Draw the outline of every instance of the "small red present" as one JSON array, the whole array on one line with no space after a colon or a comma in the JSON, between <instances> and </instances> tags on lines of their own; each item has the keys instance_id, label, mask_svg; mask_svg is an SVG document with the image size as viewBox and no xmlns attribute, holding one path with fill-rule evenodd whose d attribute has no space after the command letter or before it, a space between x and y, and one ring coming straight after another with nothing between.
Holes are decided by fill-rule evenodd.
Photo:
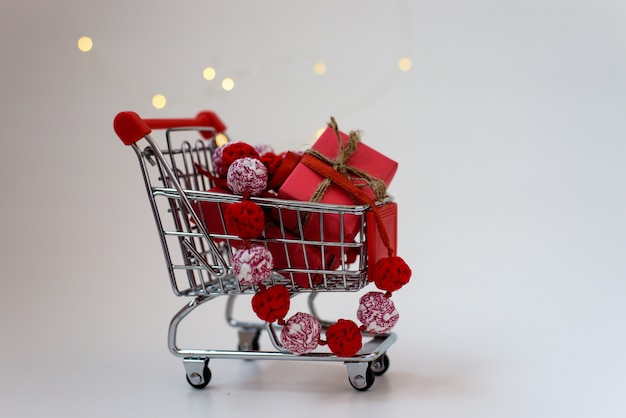
<instances>
[{"instance_id":1,"label":"small red present","mask_svg":"<svg viewBox=\"0 0 626 418\"><path fill-rule=\"evenodd\" d=\"M222 239L221 235L235 235L242 239L259 238L262 234L265 227L265 221L266 217L264 211L257 205L246 199L239 201L236 199L227 199L233 196L231 192L218 186L216 186L207 191L214 194L224 195L224 199L220 196L211 200L200 200L192 202L192 207L209 234L216 240Z\"/></svg>"},{"instance_id":2,"label":"small red present","mask_svg":"<svg viewBox=\"0 0 626 418\"><path fill-rule=\"evenodd\" d=\"M335 125L326 129L310 149L305 154L278 191L278 197L282 199L328 203L339 205L352 205L366 203L311 168L307 162L312 160L330 167L341 176L345 176L366 195L372 200L379 200L385 197L386 191L398 168L398 163L361 142L356 132L352 132L348 135L337 130ZM323 222L320 222L319 213L311 213L305 217L304 234L305 238L313 240L323 240L327 242L352 242L361 227L361 218L356 216L344 216L342 221L339 214L324 214ZM298 231L298 214L294 211L283 211L282 217L286 227L294 231ZM343 235L340 226L343 225Z\"/></svg>"},{"instance_id":3,"label":"small red present","mask_svg":"<svg viewBox=\"0 0 626 418\"><path fill-rule=\"evenodd\" d=\"M367 254L368 276L372 277L373 266L381 259L387 257L391 251L395 254L397 250L397 203L393 202L389 202L377 207L378 215L373 211L368 211L366 218L367 248ZM362 250L359 247L350 249L346 253L346 264L354 263ZM377 215L380 219L376 219ZM384 227L384 231L380 230Z\"/></svg>"},{"instance_id":4,"label":"small red present","mask_svg":"<svg viewBox=\"0 0 626 418\"><path fill-rule=\"evenodd\" d=\"M289 279L293 278L294 282L299 286L306 288L320 284L323 280L323 276L314 270L333 270L340 264L340 260L333 254L326 251L323 254L320 247L303 241L294 235L287 231L282 231L280 227L274 224L267 224L264 235L268 250L272 253L274 264L274 269ZM287 271L292 268L295 271Z\"/></svg>"},{"instance_id":5,"label":"small red present","mask_svg":"<svg viewBox=\"0 0 626 418\"><path fill-rule=\"evenodd\" d=\"M384 233L380 230L381 226L377 223L375 215L373 211L368 212L367 220L368 258L368 275L370 279L373 278L372 270L377 261L390 255L388 251L392 250L394 254L397 252L397 204L394 202L390 202L378 208L378 212L380 216L380 220L385 229L387 237L388 243L385 242Z\"/></svg>"},{"instance_id":6,"label":"small red present","mask_svg":"<svg viewBox=\"0 0 626 418\"><path fill-rule=\"evenodd\" d=\"M228 235L223 216L230 203L226 201L211 201L204 200L192 202L192 206L197 215L209 234L214 235ZM227 195L233 195L229 190L219 187L214 187L206 192L217 193Z\"/></svg>"}]
</instances>

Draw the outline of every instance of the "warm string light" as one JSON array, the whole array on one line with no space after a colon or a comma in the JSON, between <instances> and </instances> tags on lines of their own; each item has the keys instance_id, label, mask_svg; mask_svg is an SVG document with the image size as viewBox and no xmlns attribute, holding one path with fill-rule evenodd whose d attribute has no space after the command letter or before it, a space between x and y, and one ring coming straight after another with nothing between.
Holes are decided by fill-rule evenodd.
<instances>
[{"instance_id":1,"label":"warm string light","mask_svg":"<svg viewBox=\"0 0 626 418\"><path fill-rule=\"evenodd\" d=\"M214 68L210 67L206 67L203 71L203 78L208 81L214 80L216 76L216 71Z\"/></svg>"},{"instance_id":2,"label":"warm string light","mask_svg":"<svg viewBox=\"0 0 626 418\"><path fill-rule=\"evenodd\" d=\"M219 147L226 144L229 141L227 136L222 133L218 133L216 136L215 141L217 147Z\"/></svg>"},{"instance_id":3,"label":"warm string light","mask_svg":"<svg viewBox=\"0 0 626 418\"><path fill-rule=\"evenodd\" d=\"M322 62L316 62L314 66L314 70L315 74L320 75L322 75L326 73L326 64Z\"/></svg>"},{"instance_id":4,"label":"warm string light","mask_svg":"<svg viewBox=\"0 0 626 418\"><path fill-rule=\"evenodd\" d=\"M401 71L409 71L411 68L412 64L411 60L407 57L402 57L398 62L398 66Z\"/></svg>"},{"instance_id":5,"label":"warm string light","mask_svg":"<svg viewBox=\"0 0 626 418\"><path fill-rule=\"evenodd\" d=\"M91 38L87 36L83 36L78 39L77 44L79 50L83 52L88 52L92 49L93 45L93 42Z\"/></svg>"},{"instance_id":6,"label":"warm string light","mask_svg":"<svg viewBox=\"0 0 626 418\"><path fill-rule=\"evenodd\" d=\"M235 84L234 80L231 78L226 78L222 80L221 84L222 88L226 91L230 91L234 88Z\"/></svg>"},{"instance_id":7,"label":"warm string light","mask_svg":"<svg viewBox=\"0 0 626 418\"><path fill-rule=\"evenodd\" d=\"M167 101L164 95L160 94L157 94L153 96L152 100L152 104L156 109L160 109L164 108L167 102Z\"/></svg>"},{"instance_id":8,"label":"warm string light","mask_svg":"<svg viewBox=\"0 0 626 418\"><path fill-rule=\"evenodd\" d=\"M86 53L92 50L93 46L93 41L91 37L83 36L77 40L77 46L79 50ZM161 109L165 107L167 103L166 97L162 94L157 94L152 97L152 104L154 108ZM217 73L216 69L212 67L205 67L202 72L202 77L207 81L212 81L216 79ZM412 66L411 60L407 57L399 58L397 65L400 70L406 72L410 70ZM229 76L221 80L221 86L224 91L232 91L235 86L235 80ZM313 72L317 75L324 75L327 71L327 64L321 61L317 61L313 67ZM321 134L322 130L319 130L316 135L318 138Z\"/></svg>"}]
</instances>

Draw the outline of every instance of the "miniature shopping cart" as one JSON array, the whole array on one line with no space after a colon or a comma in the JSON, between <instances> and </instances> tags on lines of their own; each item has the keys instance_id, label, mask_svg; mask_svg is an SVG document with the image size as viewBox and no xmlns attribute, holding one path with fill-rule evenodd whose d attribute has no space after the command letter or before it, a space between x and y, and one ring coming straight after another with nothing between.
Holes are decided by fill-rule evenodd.
<instances>
[{"instance_id":1,"label":"miniature shopping cart","mask_svg":"<svg viewBox=\"0 0 626 418\"><path fill-rule=\"evenodd\" d=\"M274 323L241 321L234 318L234 302L237 296L254 294L258 285L242 285L234 276L231 261L236 235L209 233L196 208L204 202L218 205L239 202L242 196L211 192L212 179L198 171L198 167L212 168L212 156L221 141L227 141L224 125L214 113L206 111L190 119L144 119L133 112L121 112L115 117L114 128L123 143L132 147L136 153L157 227L173 291L176 296L189 297L190 301L174 315L169 326L168 341L170 353L183 359L188 383L195 388L204 388L212 378L208 364L210 359L283 360L346 363L350 385L361 391L369 389L377 376L387 371L390 362L386 352L398 337L392 332L373 335L366 333L363 348L353 357L340 357L329 352L312 352L308 354L293 354L283 347L277 334L281 327ZM286 236L283 224L278 227L283 234L271 239L273 244L286 247L315 245L323 251L339 251L356 255L350 263L344 260L338 267L327 269L311 265L288 266L275 269L270 277L263 282L264 286L284 285L292 296L308 293L307 305L312 314L319 318L314 302L317 295L326 292L356 292L368 286L368 212L372 211L369 205L335 205L257 197L251 197L252 201L267 210L276 211L279 221L283 212L291 211L303 216L316 213L321 222L330 215L342 225L345 217L358 217L362 229L353 242L324 242L323 238L314 241ZM239 331L239 344L234 350L189 348L180 348L177 343L177 333L180 324L193 310L220 296L226 296L226 318L228 323ZM259 337L262 331L266 331L274 349L263 352L259 346ZM151 135L153 129L164 135L165 145L159 146ZM225 222L221 210L215 222ZM331 323L320 320L326 328ZM307 277L307 283L302 283L302 276ZM145 147L140 147L139 142L146 142Z\"/></svg>"}]
</instances>

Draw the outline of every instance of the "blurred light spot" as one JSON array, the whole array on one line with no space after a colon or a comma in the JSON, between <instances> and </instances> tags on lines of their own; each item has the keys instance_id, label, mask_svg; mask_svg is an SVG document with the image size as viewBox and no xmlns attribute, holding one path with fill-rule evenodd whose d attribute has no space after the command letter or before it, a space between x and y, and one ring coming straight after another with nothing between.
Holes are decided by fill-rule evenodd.
<instances>
[{"instance_id":1,"label":"blurred light spot","mask_svg":"<svg viewBox=\"0 0 626 418\"><path fill-rule=\"evenodd\" d=\"M317 62L314 66L314 71L317 75L321 75L325 74L326 70L326 66L325 63L321 62Z\"/></svg>"},{"instance_id":2,"label":"blurred light spot","mask_svg":"<svg viewBox=\"0 0 626 418\"><path fill-rule=\"evenodd\" d=\"M398 61L398 67L403 71L409 71L412 65L412 63L410 59L406 57L402 58Z\"/></svg>"},{"instance_id":3,"label":"blurred light spot","mask_svg":"<svg viewBox=\"0 0 626 418\"><path fill-rule=\"evenodd\" d=\"M82 36L84 37L79 38L77 43L78 47L79 50L83 52L87 52L91 50L93 46L93 42L91 38L86 36Z\"/></svg>"},{"instance_id":4,"label":"blurred light spot","mask_svg":"<svg viewBox=\"0 0 626 418\"><path fill-rule=\"evenodd\" d=\"M165 107L167 101L166 100L165 96L164 96L160 94L156 94L152 99L152 105L157 109L161 109Z\"/></svg>"},{"instance_id":5,"label":"blurred light spot","mask_svg":"<svg viewBox=\"0 0 626 418\"><path fill-rule=\"evenodd\" d=\"M223 89L226 91L231 91L234 87L235 84L233 79L229 78L224 78L226 79L223 79L221 84Z\"/></svg>"},{"instance_id":6,"label":"blurred light spot","mask_svg":"<svg viewBox=\"0 0 626 418\"><path fill-rule=\"evenodd\" d=\"M218 133L216 136L215 141L217 146L219 147L229 142L227 136L222 133Z\"/></svg>"},{"instance_id":7,"label":"blurred light spot","mask_svg":"<svg viewBox=\"0 0 626 418\"><path fill-rule=\"evenodd\" d=\"M203 71L203 78L207 80L213 80L216 76L216 71L214 68L210 67L206 67Z\"/></svg>"},{"instance_id":8,"label":"blurred light spot","mask_svg":"<svg viewBox=\"0 0 626 418\"><path fill-rule=\"evenodd\" d=\"M319 138L326 129L327 128L323 128L319 129L316 133L316 138Z\"/></svg>"}]
</instances>

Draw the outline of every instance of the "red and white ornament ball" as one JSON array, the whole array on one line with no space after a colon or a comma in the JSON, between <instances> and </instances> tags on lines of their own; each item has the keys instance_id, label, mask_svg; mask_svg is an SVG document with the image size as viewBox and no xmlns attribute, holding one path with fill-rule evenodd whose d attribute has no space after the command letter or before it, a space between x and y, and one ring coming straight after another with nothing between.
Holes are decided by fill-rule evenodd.
<instances>
[{"instance_id":1,"label":"red and white ornament ball","mask_svg":"<svg viewBox=\"0 0 626 418\"><path fill-rule=\"evenodd\" d=\"M232 263L233 273L241 285L248 285L257 284L268 278L272 274L273 264L273 258L271 252L263 246L257 245L252 245L249 247L239 249L232 254Z\"/></svg>"},{"instance_id":2,"label":"red and white ornament ball","mask_svg":"<svg viewBox=\"0 0 626 418\"><path fill-rule=\"evenodd\" d=\"M281 341L284 348L296 354L306 354L318 347L321 334L321 325L318 319L314 316L310 314L302 312L298 312L288 319L281 332Z\"/></svg>"},{"instance_id":3,"label":"red and white ornament ball","mask_svg":"<svg viewBox=\"0 0 626 418\"><path fill-rule=\"evenodd\" d=\"M233 161L228 168L227 177L227 184L230 190L235 194L244 195L248 194L252 196L258 196L267 188L268 174L267 168L259 159L250 157L244 157Z\"/></svg>"},{"instance_id":4,"label":"red and white ornament ball","mask_svg":"<svg viewBox=\"0 0 626 418\"><path fill-rule=\"evenodd\" d=\"M221 176L223 176L225 173L223 169L222 162L222 158L225 147L226 147L231 144L230 143L226 143L215 150L212 156L212 160L214 169L216 175Z\"/></svg>"},{"instance_id":5,"label":"red and white ornament ball","mask_svg":"<svg viewBox=\"0 0 626 418\"><path fill-rule=\"evenodd\" d=\"M375 334L379 334L389 332L395 325L399 319L399 315L391 299L380 292L368 292L361 297L359 303L359 307L357 311L357 319L365 326L367 331Z\"/></svg>"}]
</instances>

